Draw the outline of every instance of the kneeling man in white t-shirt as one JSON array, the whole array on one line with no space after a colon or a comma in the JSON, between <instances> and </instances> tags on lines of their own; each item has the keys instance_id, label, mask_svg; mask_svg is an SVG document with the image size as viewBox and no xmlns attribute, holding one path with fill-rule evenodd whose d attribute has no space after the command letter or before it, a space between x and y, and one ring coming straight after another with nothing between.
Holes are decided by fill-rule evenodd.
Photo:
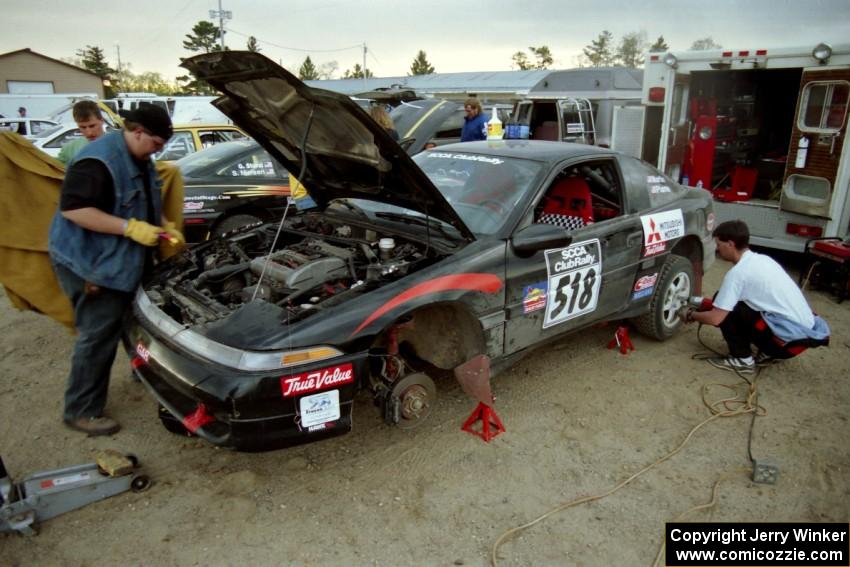
<instances>
[{"instance_id":1,"label":"kneeling man in white t-shirt","mask_svg":"<svg viewBox=\"0 0 850 567\"><path fill-rule=\"evenodd\" d=\"M722 222L714 231L718 256L735 264L727 273L713 301L712 309L705 311L688 311L684 319L719 327L729 348L729 355L725 357L709 358L708 362L718 368L752 375L757 365L793 357L809 347L828 345L830 329L823 319L813 313L801 291L781 266L770 257L749 250L749 229L742 220ZM757 356L753 358L752 345L757 347Z\"/></svg>"}]
</instances>

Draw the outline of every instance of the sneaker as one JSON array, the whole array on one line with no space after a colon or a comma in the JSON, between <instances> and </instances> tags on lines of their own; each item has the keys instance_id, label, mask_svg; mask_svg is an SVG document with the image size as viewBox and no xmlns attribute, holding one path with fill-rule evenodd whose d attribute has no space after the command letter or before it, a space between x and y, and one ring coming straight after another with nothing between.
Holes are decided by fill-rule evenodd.
<instances>
[{"instance_id":1,"label":"sneaker","mask_svg":"<svg viewBox=\"0 0 850 567\"><path fill-rule=\"evenodd\" d=\"M120 425L114 420L108 417L101 416L99 417L82 417L74 419L65 419L64 422L69 428L86 433L91 437L98 436L112 435L120 430Z\"/></svg>"},{"instance_id":2,"label":"sneaker","mask_svg":"<svg viewBox=\"0 0 850 567\"><path fill-rule=\"evenodd\" d=\"M767 366L781 362L784 359L775 358L763 352L759 352L755 357L755 362L757 366Z\"/></svg>"},{"instance_id":3,"label":"sneaker","mask_svg":"<svg viewBox=\"0 0 850 567\"><path fill-rule=\"evenodd\" d=\"M755 371L756 363L751 358L749 362L742 359L729 356L725 357L716 357L707 359L708 363L717 368L741 374L753 374Z\"/></svg>"}]
</instances>

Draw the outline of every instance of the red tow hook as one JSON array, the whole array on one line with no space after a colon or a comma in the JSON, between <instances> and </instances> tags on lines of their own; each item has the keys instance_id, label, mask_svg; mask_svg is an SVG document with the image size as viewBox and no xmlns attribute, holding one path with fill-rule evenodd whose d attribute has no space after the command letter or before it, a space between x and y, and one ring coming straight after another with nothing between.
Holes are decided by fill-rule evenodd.
<instances>
[{"instance_id":1,"label":"red tow hook","mask_svg":"<svg viewBox=\"0 0 850 567\"><path fill-rule=\"evenodd\" d=\"M182 421L183 426L189 431L194 434L198 429L211 422L215 421L214 416L208 413L204 404L200 402L194 412L186 416Z\"/></svg>"}]
</instances>

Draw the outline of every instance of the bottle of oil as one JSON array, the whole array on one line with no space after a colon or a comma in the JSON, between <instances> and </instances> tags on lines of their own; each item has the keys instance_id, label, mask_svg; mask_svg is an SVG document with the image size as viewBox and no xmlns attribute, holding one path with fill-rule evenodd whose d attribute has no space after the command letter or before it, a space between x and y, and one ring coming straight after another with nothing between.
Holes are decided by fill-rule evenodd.
<instances>
[{"instance_id":1,"label":"bottle of oil","mask_svg":"<svg viewBox=\"0 0 850 567\"><path fill-rule=\"evenodd\" d=\"M498 116L496 107L493 106L492 115L487 124L487 141L500 140L503 138L503 131L502 122Z\"/></svg>"}]
</instances>

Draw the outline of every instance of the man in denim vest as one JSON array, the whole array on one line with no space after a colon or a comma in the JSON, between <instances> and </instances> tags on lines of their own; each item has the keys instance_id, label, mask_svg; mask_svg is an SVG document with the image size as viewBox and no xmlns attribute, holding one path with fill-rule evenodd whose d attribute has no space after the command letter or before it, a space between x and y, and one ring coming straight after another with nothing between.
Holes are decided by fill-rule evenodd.
<instances>
[{"instance_id":1,"label":"man in denim vest","mask_svg":"<svg viewBox=\"0 0 850 567\"><path fill-rule=\"evenodd\" d=\"M162 238L178 247L185 243L183 236L161 213L161 184L150 156L160 150L172 135L171 121L165 109L151 105L144 105L127 115L124 130L110 132L86 145L68 164L60 198L60 206L50 228L49 251L54 270L63 290L69 297L74 309L75 326L79 334L75 344L65 395L63 420L70 428L84 432L91 436L113 434L119 430L119 424L103 414L106 401L111 367L116 354L123 314L129 305L146 269L152 265L154 252Z\"/></svg>"}]
</instances>

